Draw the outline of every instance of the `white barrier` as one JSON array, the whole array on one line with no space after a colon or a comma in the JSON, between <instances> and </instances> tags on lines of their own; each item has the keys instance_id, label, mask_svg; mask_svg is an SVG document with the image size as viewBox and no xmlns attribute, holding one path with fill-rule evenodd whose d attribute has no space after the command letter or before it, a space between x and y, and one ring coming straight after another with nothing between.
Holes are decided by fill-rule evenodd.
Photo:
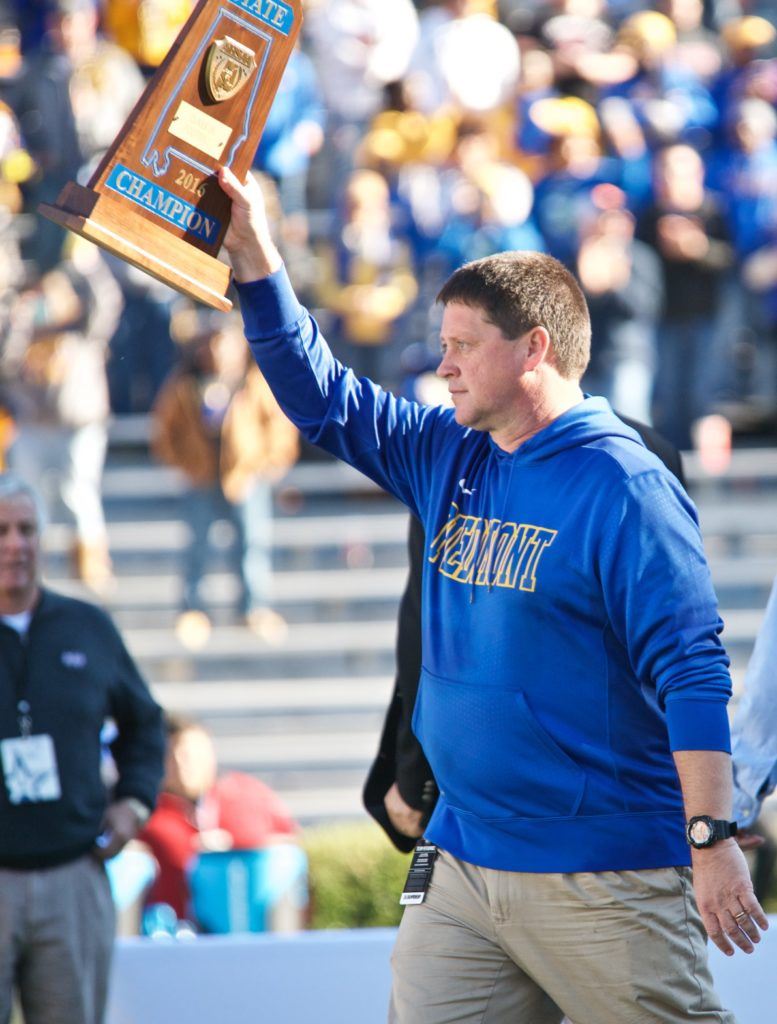
<instances>
[{"instance_id":1,"label":"white barrier","mask_svg":"<svg viewBox=\"0 0 777 1024\"><path fill-rule=\"evenodd\" d=\"M389 957L395 934L393 929L208 937L168 942L145 939L125 939L117 941L107 1024L228 1024L385 1024L390 985ZM739 953L730 959L711 948L711 965L723 1003L736 1014L738 1024L761 1024L777 1020L777 915L770 916L771 928L752 957Z\"/></svg>"},{"instance_id":2,"label":"white barrier","mask_svg":"<svg viewBox=\"0 0 777 1024\"><path fill-rule=\"evenodd\" d=\"M214 936L183 940L122 939L117 941L106 1024L338 1024L385 1024L390 985L389 956L395 934L393 929L367 929L356 931Z\"/></svg>"}]
</instances>

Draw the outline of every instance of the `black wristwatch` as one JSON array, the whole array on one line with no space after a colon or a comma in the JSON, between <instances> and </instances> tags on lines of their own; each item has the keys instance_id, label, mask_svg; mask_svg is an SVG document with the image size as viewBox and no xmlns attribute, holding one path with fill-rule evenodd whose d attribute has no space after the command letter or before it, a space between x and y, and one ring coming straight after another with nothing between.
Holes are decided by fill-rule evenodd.
<instances>
[{"instance_id":1,"label":"black wristwatch","mask_svg":"<svg viewBox=\"0 0 777 1024\"><path fill-rule=\"evenodd\" d=\"M697 849L705 848L713 845L717 842L737 835L737 823L719 819L715 819L707 815L692 816L686 825L686 837L690 846Z\"/></svg>"}]
</instances>

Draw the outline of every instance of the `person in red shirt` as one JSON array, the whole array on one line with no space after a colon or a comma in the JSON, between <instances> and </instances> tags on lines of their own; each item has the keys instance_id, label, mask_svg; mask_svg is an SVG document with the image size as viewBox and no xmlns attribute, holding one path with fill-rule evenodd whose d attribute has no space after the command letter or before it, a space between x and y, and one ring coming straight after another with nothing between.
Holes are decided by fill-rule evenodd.
<instances>
[{"instance_id":1,"label":"person in red shirt","mask_svg":"<svg viewBox=\"0 0 777 1024\"><path fill-rule=\"evenodd\" d=\"M204 851L260 849L279 841L294 842L299 829L282 801L266 784L244 773L230 772L218 777L216 755L211 737L202 725L168 716L165 776L156 808L138 837L151 850L158 864L158 875L147 896L146 905L164 903L172 907L179 919L191 918L192 914L188 874L194 858Z\"/></svg>"}]
</instances>

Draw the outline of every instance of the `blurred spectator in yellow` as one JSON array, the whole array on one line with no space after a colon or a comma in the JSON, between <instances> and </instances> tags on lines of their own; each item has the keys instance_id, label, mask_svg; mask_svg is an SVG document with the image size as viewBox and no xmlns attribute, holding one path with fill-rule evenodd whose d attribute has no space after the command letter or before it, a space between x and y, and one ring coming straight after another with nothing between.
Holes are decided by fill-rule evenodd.
<instances>
[{"instance_id":1,"label":"blurred spectator in yellow","mask_svg":"<svg viewBox=\"0 0 777 1024\"><path fill-rule=\"evenodd\" d=\"M591 105L576 97L538 99L529 109L528 115L537 126L551 138L546 170L535 184L535 215L549 252L568 265L573 264L579 244L579 227L582 222L582 213L588 209L588 198L591 188L603 182L618 183L614 167L605 162L598 119Z\"/></svg>"},{"instance_id":2,"label":"blurred spectator in yellow","mask_svg":"<svg viewBox=\"0 0 777 1024\"><path fill-rule=\"evenodd\" d=\"M27 151L23 148L17 121L8 105L0 101L0 353L14 347L16 327L13 316L19 290L24 283L24 273L19 244L19 214L22 207L20 184L29 178L34 171L34 165ZM0 356L0 469L7 468L7 454L16 433L13 398L16 382L14 374L8 372ZM8 67L3 61L2 38L5 33L15 30L0 27L0 78ZM18 32L11 44L14 49L18 43Z\"/></svg>"},{"instance_id":3,"label":"blurred spectator in yellow","mask_svg":"<svg viewBox=\"0 0 777 1024\"><path fill-rule=\"evenodd\" d=\"M145 83L137 64L124 48L105 38L99 31L99 13L96 0L53 0L58 6L56 17L52 19L52 32L57 32L57 47L71 64L69 92L82 153L86 163L95 161L112 143L141 94Z\"/></svg>"},{"instance_id":4,"label":"blurred spectator in yellow","mask_svg":"<svg viewBox=\"0 0 777 1024\"><path fill-rule=\"evenodd\" d=\"M319 301L335 313L336 321L332 333L334 350L358 373L379 381L392 382L398 371L397 355L392 349L396 325L416 297L417 286L411 265L409 247L393 228L389 185L378 171L363 169L352 172L346 185L342 218L333 241L320 253Z\"/></svg>"},{"instance_id":5,"label":"blurred spectator in yellow","mask_svg":"<svg viewBox=\"0 0 777 1024\"><path fill-rule=\"evenodd\" d=\"M141 68L151 72L162 62L194 7L196 0L104 0L104 18L106 30L116 42L132 56Z\"/></svg>"}]
</instances>

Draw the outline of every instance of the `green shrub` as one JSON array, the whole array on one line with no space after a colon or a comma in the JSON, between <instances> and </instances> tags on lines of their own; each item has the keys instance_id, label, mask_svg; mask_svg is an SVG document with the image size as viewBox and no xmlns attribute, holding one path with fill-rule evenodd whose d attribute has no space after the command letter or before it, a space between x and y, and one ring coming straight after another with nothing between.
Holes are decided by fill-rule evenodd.
<instances>
[{"instance_id":1,"label":"green shrub","mask_svg":"<svg viewBox=\"0 0 777 1024\"><path fill-rule=\"evenodd\" d=\"M371 822L316 827L305 832L303 844L309 860L309 877L311 908L310 927L314 929L376 927L390 927L398 924L402 911L398 901L409 869L410 857L395 850L379 827Z\"/></svg>"}]
</instances>

